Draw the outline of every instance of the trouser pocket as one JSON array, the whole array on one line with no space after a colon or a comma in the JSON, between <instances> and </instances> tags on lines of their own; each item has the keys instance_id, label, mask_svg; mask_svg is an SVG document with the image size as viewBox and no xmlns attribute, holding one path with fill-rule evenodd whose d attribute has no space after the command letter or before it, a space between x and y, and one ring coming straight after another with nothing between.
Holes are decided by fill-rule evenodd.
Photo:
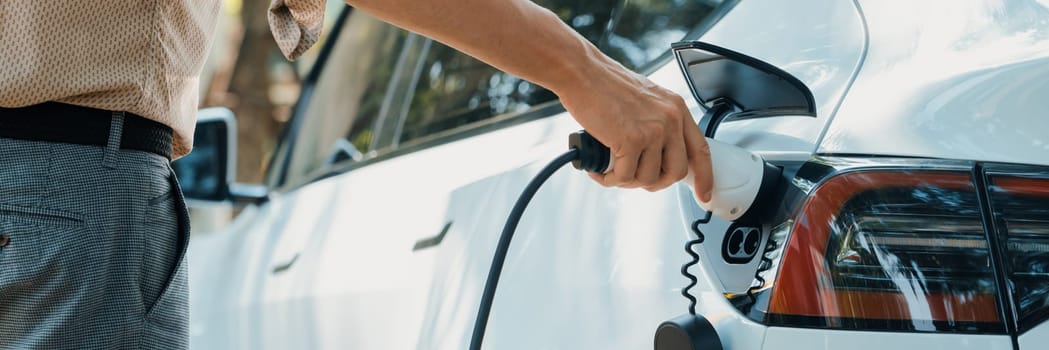
<instances>
[{"instance_id":1,"label":"trouser pocket","mask_svg":"<svg viewBox=\"0 0 1049 350\"><path fill-rule=\"evenodd\" d=\"M189 216L183 196L173 171L169 167L170 194L150 201L150 210L147 214L147 230L154 228L161 230L158 234L171 234L171 229L175 229L177 250L168 269L155 269L158 275L165 276L163 286L152 303L147 303L142 348L182 349L188 347L188 283L186 253L190 236ZM170 224L164 223L166 217L174 219Z\"/></svg>"},{"instance_id":2,"label":"trouser pocket","mask_svg":"<svg viewBox=\"0 0 1049 350\"><path fill-rule=\"evenodd\" d=\"M27 348L47 338L51 334L40 334L39 329L60 324L65 320L57 320L52 317L60 313L67 315L74 313L76 309L67 302L76 299L79 291L75 282L82 274L90 274L91 267L83 262L96 260L100 253L93 248L92 236L85 228L79 216L41 208L27 208L0 204L0 349Z\"/></svg>"},{"instance_id":3,"label":"trouser pocket","mask_svg":"<svg viewBox=\"0 0 1049 350\"><path fill-rule=\"evenodd\" d=\"M65 267L87 258L84 254L90 254L90 238L82 234L83 221L79 215L54 210L39 208L30 208L0 204L0 299L19 290L30 291L53 280L56 275L66 272Z\"/></svg>"}]
</instances>

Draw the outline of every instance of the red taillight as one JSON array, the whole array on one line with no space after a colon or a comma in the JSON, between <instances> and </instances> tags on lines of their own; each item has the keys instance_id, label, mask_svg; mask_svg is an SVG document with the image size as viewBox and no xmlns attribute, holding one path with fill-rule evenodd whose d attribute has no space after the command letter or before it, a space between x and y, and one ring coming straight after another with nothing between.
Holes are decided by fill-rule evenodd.
<instances>
[{"instance_id":1,"label":"red taillight","mask_svg":"<svg viewBox=\"0 0 1049 350\"><path fill-rule=\"evenodd\" d=\"M995 223L999 236L1004 243L1006 266L1021 332L1049 319L1049 173L1029 174L1025 176L998 174L989 174L989 192Z\"/></svg>"},{"instance_id":2,"label":"red taillight","mask_svg":"<svg viewBox=\"0 0 1049 350\"><path fill-rule=\"evenodd\" d=\"M854 328L975 331L1001 330L994 273L977 195L970 173L951 171L916 171L860 170L840 174L826 180L811 192L796 216L773 289L767 315L776 324Z\"/></svg>"}]
</instances>

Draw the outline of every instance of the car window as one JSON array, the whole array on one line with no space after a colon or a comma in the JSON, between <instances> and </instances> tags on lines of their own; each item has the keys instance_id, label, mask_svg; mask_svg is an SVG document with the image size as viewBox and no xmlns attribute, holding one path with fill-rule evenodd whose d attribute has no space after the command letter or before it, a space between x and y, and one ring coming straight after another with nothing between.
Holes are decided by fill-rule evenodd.
<instances>
[{"instance_id":1,"label":"car window","mask_svg":"<svg viewBox=\"0 0 1049 350\"><path fill-rule=\"evenodd\" d=\"M601 50L627 67L636 70L641 70L661 56L670 52L670 44L682 40L686 35L699 29L700 19L710 16L725 1L721 0L691 1L676 0L636 0L626 1L616 9L618 13L611 26L612 30L598 43Z\"/></svg>"},{"instance_id":2,"label":"car window","mask_svg":"<svg viewBox=\"0 0 1049 350\"><path fill-rule=\"evenodd\" d=\"M545 89L499 70L443 44L433 42L426 50L419 76L399 132L395 132L397 142L393 146L425 136L478 122L497 115L527 111L534 105L553 100L555 96Z\"/></svg>"},{"instance_id":3,"label":"car window","mask_svg":"<svg viewBox=\"0 0 1049 350\"><path fill-rule=\"evenodd\" d=\"M287 175L289 182L295 183L324 171L333 164L352 159L360 161L371 149L373 129L386 111L385 105L390 103L388 96L394 88L393 77L398 66L398 59L409 34L360 11L353 11L348 17L319 77L304 112L299 115L301 125L293 148Z\"/></svg>"},{"instance_id":4,"label":"car window","mask_svg":"<svg viewBox=\"0 0 1049 350\"><path fill-rule=\"evenodd\" d=\"M407 110L401 118L391 148L419 139L431 139L497 116L525 112L542 103L555 100L556 96L548 90L496 69L447 46L435 42L427 48ZM640 70L670 51L670 44L682 39L700 25L722 2L714 0L646 0L640 1L540 0L536 2L551 10L569 25L612 57L631 69Z\"/></svg>"}]
</instances>

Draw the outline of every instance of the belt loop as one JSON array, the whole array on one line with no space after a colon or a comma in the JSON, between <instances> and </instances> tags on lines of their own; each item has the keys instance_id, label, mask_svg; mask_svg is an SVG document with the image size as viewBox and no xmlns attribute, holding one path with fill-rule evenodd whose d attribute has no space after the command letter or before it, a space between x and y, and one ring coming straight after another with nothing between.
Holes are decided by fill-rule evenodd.
<instances>
[{"instance_id":1,"label":"belt loop","mask_svg":"<svg viewBox=\"0 0 1049 350\"><path fill-rule=\"evenodd\" d=\"M122 136L122 131L125 116L123 111L113 111L112 116L107 145L104 151L104 155L103 166L109 169L115 169L117 160L116 158L120 149Z\"/></svg>"}]
</instances>

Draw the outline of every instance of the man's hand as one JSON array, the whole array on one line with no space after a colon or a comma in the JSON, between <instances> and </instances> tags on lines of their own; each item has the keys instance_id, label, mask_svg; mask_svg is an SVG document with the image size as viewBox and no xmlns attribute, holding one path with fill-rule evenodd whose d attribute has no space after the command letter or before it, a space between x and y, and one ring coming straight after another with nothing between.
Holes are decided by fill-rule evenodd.
<instances>
[{"instance_id":1,"label":"man's hand","mask_svg":"<svg viewBox=\"0 0 1049 350\"><path fill-rule=\"evenodd\" d=\"M707 143L692 120L681 97L628 70L601 52L549 11L527 0L345 0L356 7L394 24L433 38L510 73L536 83L556 93L568 110L588 132L611 149L616 160L609 174L592 177L605 186L642 187L651 191L662 189L680 180L691 170L694 176L694 188L700 200L709 201L712 187L711 163Z\"/></svg>"},{"instance_id":2,"label":"man's hand","mask_svg":"<svg viewBox=\"0 0 1049 350\"><path fill-rule=\"evenodd\" d=\"M592 178L603 185L633 188L640 187L650 191L660 190L684 178L689 171L693 172L697 196L704 201L709 201L712 184L711 163L707 142L695 124L683 100L679 95L656 85L646 78L627 70L617 63L601 56L586 65L595 70L584 80L566 85L557 93L565 107L589 133L610 148L614 161L613 168L608 174L591 174Z\"/></svg>"}]
</instances>

